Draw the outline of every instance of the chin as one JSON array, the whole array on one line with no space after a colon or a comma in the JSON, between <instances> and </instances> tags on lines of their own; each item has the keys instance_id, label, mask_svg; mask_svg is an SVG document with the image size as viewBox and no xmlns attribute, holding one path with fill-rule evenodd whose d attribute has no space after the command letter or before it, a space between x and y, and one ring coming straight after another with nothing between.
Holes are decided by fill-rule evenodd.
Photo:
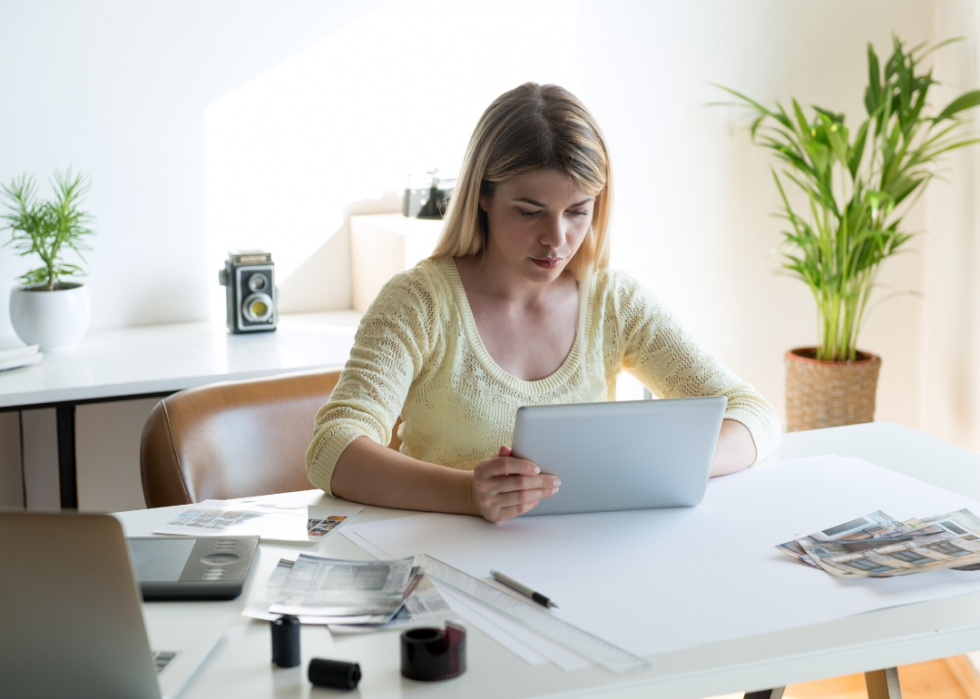
<instances>
[{"instance_id":1,"label":"chin","mask_svg":"<svg viewBox=\"0 0 980 699\"><path fill-rule=\"evenodd\" d=\"M566 265L563 263L558 267L551 269L543 269L531 263L531 267L524 276L533 281L541 283L547 283L558 279L566 269Z\"/></svg>"}]
</instances>

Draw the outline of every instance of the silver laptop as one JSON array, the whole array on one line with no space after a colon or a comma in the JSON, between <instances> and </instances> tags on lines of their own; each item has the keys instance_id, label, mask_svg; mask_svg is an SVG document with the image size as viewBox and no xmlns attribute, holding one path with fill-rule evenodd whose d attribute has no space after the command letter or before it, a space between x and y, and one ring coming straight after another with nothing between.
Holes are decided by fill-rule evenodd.
<instances>
[{"instance_id":1,"label":"silver laptop","mask_svg":"<svg viewBox=\"0 0 980 699\"><path fill-rule=\"evenodd\" d=\"M197 604L198 613L190 615L187 603L165 608L167 603L152 605L147 617L155 628L152 651L134 572L120 523L112 516L63 513L0 512L0 559L3 571L0 585L0 699L58 697L113 699L157 699L175 696L217 643L231 617L226 613L208 614Z\"/></svg>"},{"instance_id":2,"label":"silver laptop","mask_svg":"<svg viewBox=\"0 0 980 699\"><path fill-rule=\"evenodd\" d=\"M512 450L515 455L535 462L543 472L558 475L562 482L558 493L542 500L524 516L691 506L697 505L703 499L727 401L724 396L690 398L520 407L517 412Z\"/></svg>"}]
</instances>

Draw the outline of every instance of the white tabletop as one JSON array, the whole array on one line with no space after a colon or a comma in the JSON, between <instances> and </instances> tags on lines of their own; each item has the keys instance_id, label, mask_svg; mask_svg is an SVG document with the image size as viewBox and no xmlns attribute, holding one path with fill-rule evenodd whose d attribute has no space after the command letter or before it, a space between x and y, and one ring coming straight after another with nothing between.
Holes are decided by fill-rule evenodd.
<instances>
[{"instance_id":1,"label":"white tabletop","mask_svg":"<svg viewBox=\"0 0 980 699\"><path fill-rule=\"evenodd\" d=\"M181 697L293 697L318 696L304 676L312 656L359 662L364 675L357 693L364 697L533 697L537 696L700 697L764 688L917 662L980 649L980 593L857 615L827 623L652 656L651 669L620 677L598 667L566 673L550 665L530 667L475 629L469 626L467 673L454 680L429 684L402 679L399 672L399 633L393 632L334 638L322 627L306 626L302 629L302 666L288 669L274 668L271 664L269 625L237 616L202 669L193 678ZM972 498L980 499L980 456L891 423L870 424L786 435L773 460L831 453L859 457ZM294 558L301 550L338 558L367 559L371 557L342 536L334 535L315 547L262 544L244 593L238 601L198 604L198 609L215 613L240 610L250 596L265 582L280 557ZM180 507L120 513L127 535L146 535ZM168 610L179 611L173 602L148 605L151 624L167 624ZM416 514L369 507L357 517L358 522ZM297 502L315 502L324 497L318 490L288 495Z\"/></svg>"},{"instance_id":2,"label":"white tabletop","mask_svg":"<svg viewBox=\"0 0 980 699\"><path fill-rule=\"evenodd\" d=\"M33 367L0 373L0 409L64 402L166 393L225 380L252 378L314 368L340 368L347 360L360 314L351 311L281 316L276 331L235 335L229 334L222 324L206 322L132 327L123 329L90 331L73 351L45 353L42 363ZM1 338L0 349L8 349L22 344L14 338Z\"/></svg>"}]
</instances>

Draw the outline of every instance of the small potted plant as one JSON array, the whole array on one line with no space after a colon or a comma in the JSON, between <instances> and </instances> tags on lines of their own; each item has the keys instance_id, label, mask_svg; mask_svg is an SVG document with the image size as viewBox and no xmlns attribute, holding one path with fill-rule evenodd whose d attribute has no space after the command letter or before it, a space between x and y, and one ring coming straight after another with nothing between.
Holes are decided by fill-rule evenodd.
<instances>
[{"instance_id":1,"label":"small potted plant","mask_svg":"<svg viewBox=\"0 0 980 699\"><path fill-rule=\"evenodd\" d=\"M38 344L43 351L67 350L74 347L88 329L90 310L87 290L82 284L72 280L84 274L79 266L64 261L63 256L70 248L84 261L81 252L90 249L82 240L93 233L87 226L93 217L78 208L90 185L88 178L79 174L73 175L70 169L63 174L56 171L52 184L55 196L50 200L37 200L34 179L25 175L7 185L0 184L0 195L6 210L0 217L13 236L5 245L19 252L20 256L37 255L43 264L18 278L19 284L12 289L9 306L11 322L16 333L28 345Z\"/></svg>"},{"instance_id":2,"label":"small potted plant","mask_svg":"<svg viewBox=\"0 0 980 699\"><path fill-rule=\"evenodd\" d=\"M863 98L868 117L853 130L846 127L844 115L814 106L809 117L794 98L790 111L777 102L772 110L740 93L719 85L753 111L752 138L784 165L781 173L772 172L783 203L779 216L790 224L782 234L783 270L807 284L816 300L819 334L817 346L790 350L786 355L787 431L793 431L872 421L880 357L856 348L881 263L904 250L914 233L904 230L903 218L934 176L933 165L942 154L979 141L962 135L960 113L980 104L980 89L962 94L933 116L928 115L927 93L935 83L931 71L918 71L921 60L950 41L929 46L922 44L908 51L895 36L892 54L882 69L872 45L867 46L869 83ZM786 190L802 195L803 207L794 206Z\"/></svg>"}]
</instances>

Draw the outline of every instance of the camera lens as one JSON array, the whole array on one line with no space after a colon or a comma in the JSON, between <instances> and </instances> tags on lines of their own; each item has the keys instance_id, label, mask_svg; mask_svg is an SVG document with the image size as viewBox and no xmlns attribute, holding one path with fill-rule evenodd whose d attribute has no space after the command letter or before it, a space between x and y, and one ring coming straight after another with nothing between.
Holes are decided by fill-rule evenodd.
<instances>
[{"instance_id":1,"label":"camera lens","mask_svg":"<svg viewBox=\"0 0 980 699\"><path fill-rule=\"evenodd\" d=\"M243 314L248 321L256 323L269 321L272 315L273 309L273 303L271 298L267 295L263 293L255 293L245 299L242 310Z\"/></svg>"},{"instance_id":2,"label":"camera lens","mask_svg":"<svg viewBox=\"0 0 980 699\"><path fill-rule=\"evenodd\" d=\"M248 286L251 291L256 292L264 291L268 284L268 280L264 275L257 273L251 276L248 281Z\"/></svg>"}]
</instances>

